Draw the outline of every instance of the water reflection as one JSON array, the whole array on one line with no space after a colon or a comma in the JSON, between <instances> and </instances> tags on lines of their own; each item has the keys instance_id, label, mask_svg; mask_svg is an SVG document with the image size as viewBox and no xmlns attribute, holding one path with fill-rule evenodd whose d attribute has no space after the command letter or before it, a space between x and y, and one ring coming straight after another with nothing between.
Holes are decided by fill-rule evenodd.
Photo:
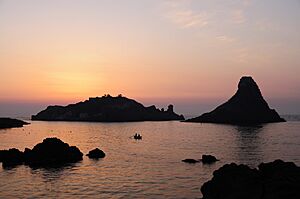
<instances>
[{"instance_id":1,"label":"water reflection","mask_svg":"<svg viewBox=\"0 0 300 199\"><path fill-rule=\"evenodd\" d=\"M237 159L238 159L240 163L244 163L254 167L259 163L263 161L264 157L262 145L263 145L263 139L261 135L262 130L263 132L264 126L237 126L236 128L235 126L236 133L236 137L235 141L237 149L236 151Z\"/></svg>"},{"instance_id":2,"label":"water reflection","mask_svg":"<svg viewBox=\"0 0 300 199\"><path fill-rule=\"evenodd\" d=\"M59 180L62 176L66 177L72 173L72 171L76 170L77 166L78 168L78 163L74 163L72 164L68 164L61 166L53 167L35 168L31 168L31 173L32 175L36 175L42 178L43 178L44 182L49 182Z\"/></svg>"},{"instance_id":3,"label":"water reflection","mask_svg":"<svg viewBox=\"0 0 300 199\"><path fill-rule=\"evenodd\" d=\"M97 147L106 152L107 157L97 162L84 157L82 162L61 168L47 169L33 169L23 165L11 170L3 170L0 166L0 192L1 198L23 198L27 196L31 198L170 198L201 198L200 185L212 178L212 172L224 164L233 162L249 164L254 168L260 163L283 157L290 161L292 160L299 164L300 122L271 124L260 127L239 127L230 125L198 124L175 122L150 122L110 124L102 123L32 122L32 125L24 127L24 132L20 129L10 129L8 133L0 133L0 149L17 148L23 151L25 147L31 148L47 137L58 137L65 142L78 147L84 154ZM200 164L192 165L186 165L180 161L186 158L201 158L201 154L212 154L221 160L215 164L208 166ZM143 139L140 143L128 138L135 132L139 132L143 135Z\"/></svg>"}]
</instances>

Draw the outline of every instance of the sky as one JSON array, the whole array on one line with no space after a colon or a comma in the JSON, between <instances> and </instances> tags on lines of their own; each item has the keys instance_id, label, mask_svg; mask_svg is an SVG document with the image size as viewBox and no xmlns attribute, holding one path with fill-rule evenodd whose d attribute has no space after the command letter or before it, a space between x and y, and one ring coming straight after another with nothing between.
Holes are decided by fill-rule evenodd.
<instances>
[{"instance_id":1,"label":"sky","mask_svg":"<svg viewBox=\"0 0 300 199\"><path fill-rule=\"evenodd\" d=\"M122 94L148 106L154 104L161 108L171 103L175 105L175 110L186 115L199 115L225 101L235 93L239 79L244 75L251 75L258 84L268 104L282 114L300 114L300 0L124 0L120 1L110 0L0 0L0 116L10 116L17 117L35 114L49 105L64 105L84 100L90 97L101 96L107 93L114 95Z\"/></svg>"}]
</instances>

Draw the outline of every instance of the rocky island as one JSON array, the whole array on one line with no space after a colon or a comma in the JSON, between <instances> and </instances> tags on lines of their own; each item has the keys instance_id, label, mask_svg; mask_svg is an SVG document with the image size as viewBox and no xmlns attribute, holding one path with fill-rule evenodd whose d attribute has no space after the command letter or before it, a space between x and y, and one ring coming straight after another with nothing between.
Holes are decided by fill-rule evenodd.
<instances>
[{"instance_id":1,"label":"rocky island","mask_svg":"<svg viewBox=\"0 0 300 199\"><path fill-rule=\"evenodd\" d=\"M238 86L238 89L234 96L229 99L229 100L212 111L207 113L205 113L198 117L186 120L186 122L192 122L215 123L233 124L242 125L252 125L264 123L279 122L284 122L285 120L281 118L277 112L269 107L267 103L264 99L258 86L252 78L253 77L245 76L240 79Z\"/></svg>"},{"instance_id":2,"label":"rocky island","mask_svg":"<svg viewBox=\"0 0 300 199\"><path fill-rule=\"evenodd\" d=\"M25 125L30 124L21 120L8 118L0 118L0 129L11 128L19 127L23 127L23 125Z\"/></svg>"},{"instance_id":3,"label":"rocky island","mask_svg":"<svg viewBox=\"0 0 300 199\"><path fill-rule=\"evenodd\" d=\"M109 95L105 95L101 97L90 98L86 101L68 105L66 106L49 106L44 110L35 115L32 116L32 120L53 121L83 121L106 122L122 122L145 121L159 121L180 120L184 120L183 115L179 115L175 113L173 109L173 105L168 106L167 110L156 108L153 104L153 106L146 107L132 99L127 98L120 95L116 97L113 97Z\"/></svg>"}]
</instances>

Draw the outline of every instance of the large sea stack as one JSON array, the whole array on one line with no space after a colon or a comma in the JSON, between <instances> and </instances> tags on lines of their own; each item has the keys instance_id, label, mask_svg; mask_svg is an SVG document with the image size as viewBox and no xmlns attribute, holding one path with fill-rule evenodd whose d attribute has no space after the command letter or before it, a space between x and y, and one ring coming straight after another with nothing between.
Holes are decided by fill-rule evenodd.
<instances>
[{"instance_id":1,"label":"large sea stack","mask_svg":"<svg viewBox=\"0 0 300 199\"><path fill-rule=\"evenodd\" d=\"M258 86L252 77L245 76L240 79L238 86L238 89L234 96L229 99L229 100L212 111L204 114L198 117L187 120L185 122L192 122L215 123L233 124L244 125L248 125L265 123L278 122L284 122L285 120L281 118L275 110L270 108L267 103L264 99Z\"/></svg>"},{"instance_id":2,"label":"large sea stack","mask_svg":"<svg viewBox=\"0 0 300 199\"><path fill-rule=\"evenodd\" d=\"M144 121L159 121L180 120L184 120L184 117L173 112L173 105L169 105L167 110L159 109L154 106L146 107L132 99L129 99L120 95L116 97L113 97L109 95L102 96L104 97L89 98L89 100L66 106L50 106L36 115L32 115L32 120L57 121L84 121L107 122L121 122Z\"/></svg>"}]
</instances>

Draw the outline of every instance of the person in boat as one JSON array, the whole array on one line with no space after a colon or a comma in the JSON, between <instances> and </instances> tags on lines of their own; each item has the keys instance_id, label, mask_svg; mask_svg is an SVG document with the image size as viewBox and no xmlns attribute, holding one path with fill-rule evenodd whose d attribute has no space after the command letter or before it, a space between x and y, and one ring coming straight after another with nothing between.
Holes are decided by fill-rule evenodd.
<instances>
[{"instance_id":1,"label":"person in boat","mask_svg":"<svg viewBox=\"0 0 300 199\"><path fill-rule=\"evenodd\" d=\"M142 136L140 134L136 133L134 136L134 139L142 139Z\"/></svg>"}]
</instances>

